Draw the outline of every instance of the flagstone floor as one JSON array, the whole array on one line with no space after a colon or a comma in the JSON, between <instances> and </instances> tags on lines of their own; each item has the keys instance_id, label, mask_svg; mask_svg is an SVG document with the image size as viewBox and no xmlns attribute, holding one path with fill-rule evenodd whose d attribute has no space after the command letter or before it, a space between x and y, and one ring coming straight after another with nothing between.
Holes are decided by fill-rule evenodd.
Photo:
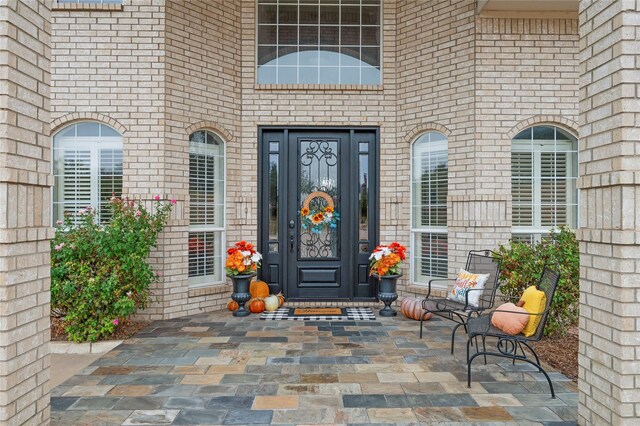
<instances>
[{"instance_id":1,"label":"flagstone floor","mask_svg":"<svg viewBox=\"0 0 640 426\"><path fill-rule=\"evenodd\" d=\"M467 389L464 333L459 331L455 357L449 353L451 322L434 318L426 324L426 335L421 341L418 337L418 323L401 317L354 322L261 321L257 314L240 320L226 311L173 320L155 322L52 391L52 425L97 425L334 424L559 424L577 424L577 397L575 384L557 372L550 372L557 394L557 399L551 399L545 378L526 364L511 365L507 360L490 360L486 366L478 359L474 362L472 387Z\"/></svg>"}]
</instances>

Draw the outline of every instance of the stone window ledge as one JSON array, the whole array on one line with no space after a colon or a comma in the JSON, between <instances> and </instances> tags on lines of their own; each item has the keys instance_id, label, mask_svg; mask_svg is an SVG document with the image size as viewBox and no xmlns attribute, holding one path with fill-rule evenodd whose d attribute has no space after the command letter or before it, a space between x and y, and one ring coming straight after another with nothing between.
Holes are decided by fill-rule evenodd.
<instances>
[{"instance_id":1,"label":"stone window ledge","mask_svg":"<svg viewBox=\"0 0 640 426\"><path fill-rule=\"evenodd\" d=\"M189 288L188 297L198 297L223 293L227 293L232 291L232 285L228 284L218 284L210 286Z\"/></svg>"},{"instance_id":2,"label":"stone window ledge","mask_svg":"<svg viewBox=\"0 0 640 426\"><path fill-rule=\"evenodd\" d=\"M380 92L384 91L384 87L381 85L359 85L355 84L351 85L327 84L255 84L255 90L288 91L338 91L345 92L343 91L372 92Z\"/></svg>"},{"instance_id":3,"label":"stone window ledge","mask_svg":"<svg viewBox=\"0 0 640 426\"><path fill-rule=\"evenodd\" d=\"M411 284L406 287L406 292L414 294L417 296L426 296L428 292L428 286L422 285ZM446 297L448 290L443 287L432 287L431 297Z\"/></svg>"},{"instance_id":4,"label":"stone window ledge","mask_svg":"<svg viewBox=\"0 0 640 426\"><path fill-rule=\"evenodd\" d=\"M110 3L106 4L92 3L59 3L54 0L52 6L51 10L54 11L123 11L123 4L116 4Z\"/></svg>"}]
</instances>

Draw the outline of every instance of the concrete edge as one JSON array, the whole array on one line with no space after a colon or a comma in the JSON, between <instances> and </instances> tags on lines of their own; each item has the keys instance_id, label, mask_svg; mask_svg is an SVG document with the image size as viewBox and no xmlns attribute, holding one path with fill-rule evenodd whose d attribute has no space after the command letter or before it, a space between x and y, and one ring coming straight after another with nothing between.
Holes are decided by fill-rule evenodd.
<instances>
[{"instance_id":1,"label":"concrete edge","mask_svg":"<svg viewBox=\"0 0 640 426\"><path fill-rule=\"evenodd\" d=\"M58 342L60 341L50 342L50 353L63 354L101 354L106 353L113 349L122 343L124 340L112 340L110 341L105 341L90 343Z\"/></svg>"}]
</instances>

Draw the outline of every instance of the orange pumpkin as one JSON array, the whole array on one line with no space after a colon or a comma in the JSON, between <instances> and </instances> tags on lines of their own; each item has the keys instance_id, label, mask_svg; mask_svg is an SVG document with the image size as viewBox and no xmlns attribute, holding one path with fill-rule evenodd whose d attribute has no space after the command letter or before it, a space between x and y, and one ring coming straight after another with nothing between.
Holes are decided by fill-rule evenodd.
<instances>
[{"instance_id":1,"label":"orange pumpkin","mask_svg":"<svg viewBox=\"0 0 640 426\"><path fill-rule=\"evenodd\" d=\"M281 292L276 295L277 299L278 297L279 303L279 307L283 307L281 306L283 305L285 300L284 296Z\"/></svg>"},{"instance_id":2,"label":"orange pumpkin","mask_svg":"<svg viewBox=\"0 0 640 426\"><path fill-rule=\"evenodd\" d=\"M263 300L254 298L255 299L251 299L248 303L250 312L253 313L262 313L265 309L265 304Z\"/></svg>"},{"instance_id":3,"label":"orange pumpkin","mask_svg":"<svg viewBox=\"0 0 640 426\"><path fill-rule=\"evenodd\" d=\"M412 319L419 321L424 312L422 305L422 299L418 298L411 297L407 297L402 301L400 309L402 314L406 317ZM428 312L424 317L424 320L428 320L432 317L432 313Z\"/></svg>"},{"instance_id":4,"label":"orange pumpkin","mask_svg":"<svg viewBox=\"0 0 640 426\"><path fill-rule=\"evenodd\" d=\"M227 306L228 310L232 311L232 312L237 310L239 308L239 304L235 301L234 300L230 300L227 304Z\"/></svg>"},{"instance_id":5,"label":"orange pumpkin","mask_svg":"<svg viewBox=\"0 0 640 426\"><path fill-rule=\"evenodd\" d=\"M269 294L269 288L266 282L258 280L251 282L250 287L250 293L253 299L261 299L266 298Z\"/></svg>"}]
</instances>

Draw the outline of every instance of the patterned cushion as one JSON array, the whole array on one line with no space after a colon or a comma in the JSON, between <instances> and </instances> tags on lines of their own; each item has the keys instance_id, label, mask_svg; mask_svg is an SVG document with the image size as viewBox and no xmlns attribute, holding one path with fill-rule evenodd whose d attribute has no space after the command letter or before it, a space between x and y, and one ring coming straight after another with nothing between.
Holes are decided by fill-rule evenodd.
<instances>
[{"instance_id":1,"label":"patterned cushion","mask_svg":"<svg viewBox=\"0 0 640 426\"><path fill-rule=\"evenodd\" d=\"M530 314L539 314L544 312L546 304L546 297L545 293L537 289L535 285L534 285L527 288L519 301L524 302L523 308ZM535 334L538 325L542 319L542 315L531 315L527 325L523 331L523 333L527 338Z\"/></svg>"},{"instance_id":2,"label":"patterned cushion","mask_svg":"<svg viewBox=\"0 0 640 426\"><path fill-rule=\"evenodd\" d=\"M524 308L518 307L512 303L505 303L497 308L493 314L491 320L492 325L509 335L516 335L522 332L529 321L529 316Z\"/></svg>"},{"instance_id":3,"label":"patterned cushion","mask_svg":"<svg viewBox=\"0 0 640 426\"><path fill-rule=\"evenodd\" d=\"M447 296L448 299L464 304L466 301L466 294L469 289L477 289L479 290L484 289L485 284L489 278L489 274L473 274L460 268L460 270L454 286ZM482 291L473 291L469 293L468 304L469 306L478 307L479 303L479 299L482 294Z\"/></svg>"}]
</instances>

